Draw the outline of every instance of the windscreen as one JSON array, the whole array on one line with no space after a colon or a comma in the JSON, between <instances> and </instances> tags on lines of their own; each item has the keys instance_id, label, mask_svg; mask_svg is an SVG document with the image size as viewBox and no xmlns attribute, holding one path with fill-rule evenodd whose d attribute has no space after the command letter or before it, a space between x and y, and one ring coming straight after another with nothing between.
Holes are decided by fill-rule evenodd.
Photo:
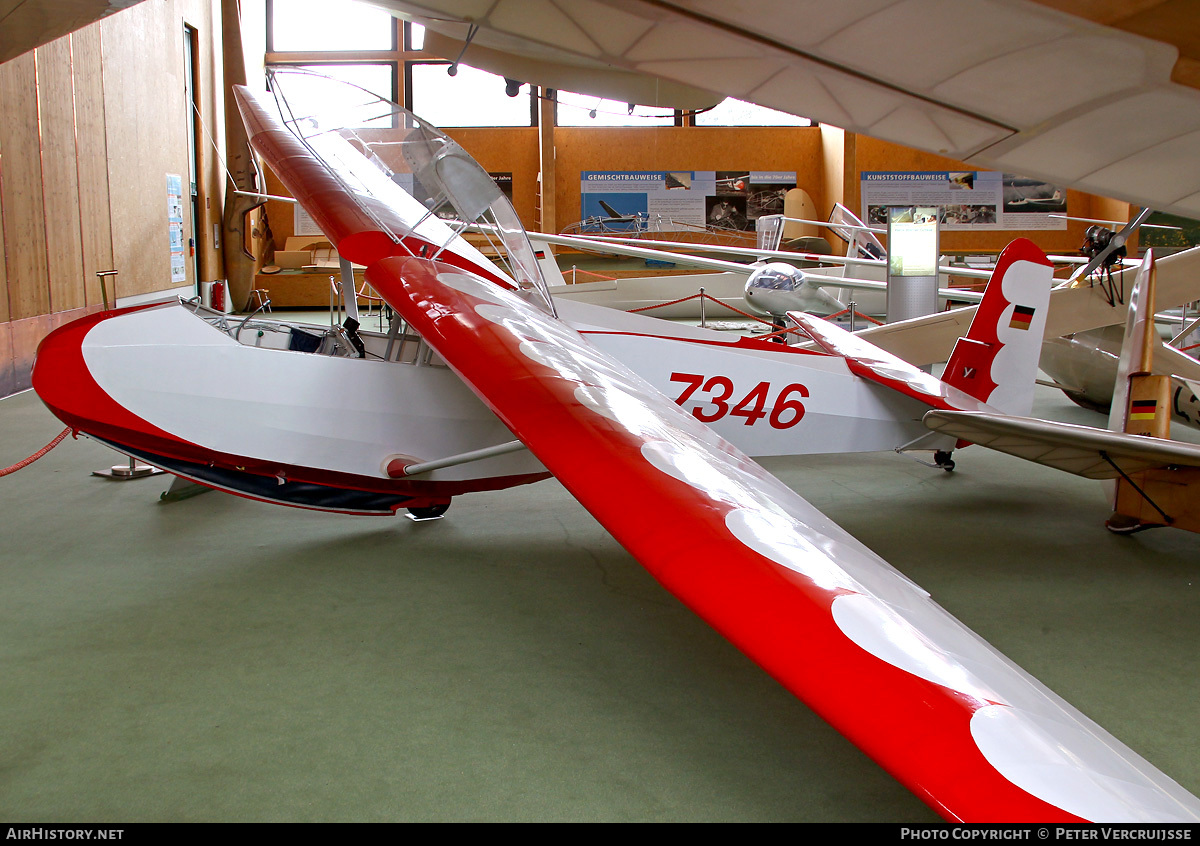
<instances>
[{"instance_id":1,"label":"windscreen","mask_svg":"<svg viewBox=\"0 0 1200 846\"><path fill-rule=\"evenodd\" d=\"M829 218L830 229L848 244L848 255L856 255L863 258L880 259L886 258L886 251L876 235L842 204L836 202Z\"/></svg>"},{"instance_id":2,"label":"windscreen","mask_svg":"<svg viewBox=\"0 0 1200 846\"><path fill-rule=\"evenodd\" d=\"M446 249L486 266L497 266L530 301L554 315L553 303L525 231L515 210L495 180L458 144L435 127L393 102L356 85L300 68L272 68L268 83L286 126L329 167L332 173L359 197L361 207L382 230L411 253L437 259Z\"/></svg>"}]
</instances>

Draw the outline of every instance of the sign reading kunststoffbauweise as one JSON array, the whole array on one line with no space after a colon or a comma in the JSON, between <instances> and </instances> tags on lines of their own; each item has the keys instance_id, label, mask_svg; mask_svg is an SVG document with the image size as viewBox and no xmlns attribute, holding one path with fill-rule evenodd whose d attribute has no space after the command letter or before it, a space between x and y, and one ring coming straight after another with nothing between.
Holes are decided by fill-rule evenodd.
<instances>
[{"instance_id":1,"label":"sign reading kunststoffbauweise","mask_svg":"<svg viewBox=\"0 0 1200 846\"><path fill-rule=\"evenodd\" d=\"M592 228L661 231L676 231L680 225L691 227L706 225L724 229L753 230L758 217L783 213L786 192L796 187L796 172L726 171L641 171L637 172L582 172L581 177L582 232Z\"/></svg>"},{"instance_id":2,"label":"sign reading kunststoffbauweise","mask_svg":"<svg viewBox=\"0 0 1200 846\"><path fill-rule=\"evenodd\" d=\"M939 206L939 221L943 230L1043 230L1066 229L1067 200L1065 188L1038 180L997 172L861 172L862 217L871 225L886 226L888 206Z\"/></svg>"}]
</instances>

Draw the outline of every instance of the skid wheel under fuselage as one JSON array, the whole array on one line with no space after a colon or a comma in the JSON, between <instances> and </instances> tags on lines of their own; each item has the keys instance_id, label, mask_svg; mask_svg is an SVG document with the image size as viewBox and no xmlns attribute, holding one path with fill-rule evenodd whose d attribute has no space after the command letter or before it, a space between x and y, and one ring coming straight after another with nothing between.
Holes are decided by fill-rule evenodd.
<instances>
[{"instance_id":1,"label":"skid wheel under fuselage","mask_svg":"<svg viewBox=\"0 0 1200 846\"><path fill-rule=\"evenodd\" d=\"M449 508L450 502L443 503L424 507L411 507L406 509L410 520L417 522L441 519Z\"/></svg>"}]
</instances>

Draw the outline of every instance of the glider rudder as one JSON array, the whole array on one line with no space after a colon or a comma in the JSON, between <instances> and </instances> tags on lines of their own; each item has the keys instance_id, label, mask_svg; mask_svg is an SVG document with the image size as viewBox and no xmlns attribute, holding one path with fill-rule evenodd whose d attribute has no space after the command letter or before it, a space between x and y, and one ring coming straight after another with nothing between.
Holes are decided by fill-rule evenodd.
<instances>
[{"instance_id":1,"label":"glider rudder","mask_svg":"<svg viewBox=\"0 0 1200 846\"><path fill-rule=\"evenodd\" d=\"M945 382L1005 413L1026 417L1032 410L1034 388L1053 278L1053 267L1041 249L1026 238L1018 238L1009 244L1000 255L968 333L958 340L942 377Z\"/></svg>"}]
</instances>

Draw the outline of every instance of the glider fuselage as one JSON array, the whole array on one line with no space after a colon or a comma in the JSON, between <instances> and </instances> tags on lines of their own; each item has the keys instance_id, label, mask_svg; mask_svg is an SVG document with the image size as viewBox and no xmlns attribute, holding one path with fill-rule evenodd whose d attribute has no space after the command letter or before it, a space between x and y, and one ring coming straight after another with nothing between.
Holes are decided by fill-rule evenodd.
<instances>
[{"instance_id":1,"label":"glider fuselage","mask_svg":"<svg viewBox=\"0 0 1200 846\"><path fill-rule=\"evenodd\" d=\"M518 451L408 476L397 476L397 468L488 448L513 440L504 425L412 331L359 332L367 355L358 358L343 331L264 318L232 318L186 303L97 314L59 329L43 342L34 376L35 387L49 406L75 429L176 474L256 499L351 513L391 513L398 508L443 503L458 494L538 481L548 474L529 452ZM563 318L604 354L610 355L750 454L759 456L884 450L898 447L924 434L921 403L852 375L841 357L804 352L777 343L750 340L597 307L563 303Z\"/></svg>"}]
</instances>

